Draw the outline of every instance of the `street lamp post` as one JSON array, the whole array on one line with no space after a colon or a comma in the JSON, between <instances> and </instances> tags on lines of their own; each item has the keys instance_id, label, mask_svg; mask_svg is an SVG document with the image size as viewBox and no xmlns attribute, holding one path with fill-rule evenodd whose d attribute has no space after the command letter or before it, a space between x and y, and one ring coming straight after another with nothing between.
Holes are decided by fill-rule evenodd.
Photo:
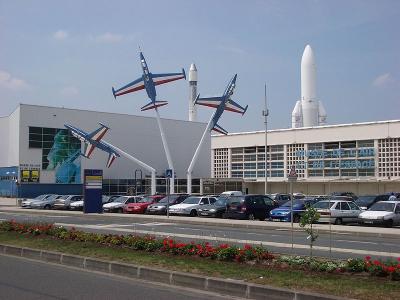
<instances>
[{"instance_id":1,"label":"street lamp post","mask_svg":"<svg viewBox=\"0 0 400 300\"><path fill-rule=\"evenodd\" d=\"M267 164L268 166L267 153L267 118L269 114L269 111L267 107L267 99L266 84L265 82L264 94L264 98L265 102L264 105L264 109L262 112L262 116L264 116L265 132L265 189L264 194L267 194L268 192L268 175L267 171L268 169Z\"/></svg>"}]
</instances>

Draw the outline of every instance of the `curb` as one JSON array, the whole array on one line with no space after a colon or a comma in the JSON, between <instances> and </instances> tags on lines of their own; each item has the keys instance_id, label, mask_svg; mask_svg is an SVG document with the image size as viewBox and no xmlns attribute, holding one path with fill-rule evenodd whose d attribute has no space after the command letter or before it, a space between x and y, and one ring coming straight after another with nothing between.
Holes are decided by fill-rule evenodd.
<instances>
[{"instance_id":1,"label":"curb","mask_svg":"<svg viewBox=\"0 0 400 300\"><path fill-rule=\"evenodd\" d=\"M334 296L315 293L301 292L287 289L249 283L241 280L225 279L203 276L187 273L134 265L79 256L72 255L49 251L18 247L4 244L0 244L0 255L3 254L31 259L39 261L48 262L93 271L152 282L161 283L184 288L191 288L199 290L218 293L223 295L239 297L250 299L303 300L343 300L344 298Z\"/></svg>"}]
</instances>

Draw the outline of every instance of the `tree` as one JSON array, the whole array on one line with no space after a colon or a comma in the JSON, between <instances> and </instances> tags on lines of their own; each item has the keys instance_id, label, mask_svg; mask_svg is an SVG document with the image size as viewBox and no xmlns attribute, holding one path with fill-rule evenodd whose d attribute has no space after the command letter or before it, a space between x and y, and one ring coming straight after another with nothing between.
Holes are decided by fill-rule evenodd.
<instances>
[{"instance_id":1,"label":"tree","mask_svg":"<svg viewBox=\"0 0 400 300\"><path fill-rule=\"evenodd\" d=\"M304 228L305 231L308 235L307 239L311 240L310 241L310 261L311 261L313 254L313 245L316 240L318 237L317 231L313 226L314 222L315 223L319 220L320 216L320 215L317 210L313 207L312 206L308 206L306 210L302 215L300 221L300 227Z\"/></svg>"}]
</instances>

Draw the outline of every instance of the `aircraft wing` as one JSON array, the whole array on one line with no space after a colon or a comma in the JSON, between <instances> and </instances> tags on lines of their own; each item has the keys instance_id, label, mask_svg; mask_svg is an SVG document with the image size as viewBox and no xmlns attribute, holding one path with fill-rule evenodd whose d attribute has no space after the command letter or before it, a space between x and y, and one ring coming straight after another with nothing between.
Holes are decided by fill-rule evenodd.
<instances>
[{"instance_id":1,"label":"aircraft wing","mask_svg":"<svg viewBox=\"0 0 400 300\"><path fill-rule=\"evenodd\" d=\"M221 104L222 98L223 97L214 97L200 98L200 94L196 97L195 104L216 108Z\"/></svg>"},{"instance_id":2,"label":"aircraft wing","mask_svg":"<svg viewBox=\"0 0 400 300\"><path fill-rule=\"evenodd\" d=\"M94 140L98 142L102 139L106 132L108 131L109 127L101 123L98 123L102 126L101 127L87 135L88 138Z\"/></svg>"},{"instance_id":3,"label":"aircraft wing","mask_svg":"<svg viewBox=\"0 0 400 300\"><path fill-rule=\"evenodd\" d=\"M145 88L144 82L142 76L134 81L124 86L119 89L115 90L116 89L112 88L112 91L115 99L118 95L119 96L129 93L141 90Z\"/></svg>"},{"instance_id":4,"label":"aircraft wing","mask_svg":"<svg viewBox=\"0 0 400 300\"><path fill-rule=\"evenodd\" d=\"M94 145L90 143L85 143L85 146L83 156L87 157L85 158L90 158L90 157L92 153L95 148L95 145Z\"/></svg>"},{"instance_id":5,"label":"aircraft wing","mask_svg":"<svg viewBox=\"0 0 400 300\"><path fill-rule=\"evenodd\" d=\"M241 113L243 115L246 111L248 107L247 105L245 108L244 108L237 103L230 99L229 99L226 104L225 106L225 110L232 111L232 112Z\"/></svg>"},{"instance_id":6,"label":"aircraft wing","mask_svg":"<svg viewBox=\"0 0 400 300\"><path fill-rule=\"evenodd\" d=\"M184 70L183 68L181 73L173 73L155 74L151 74L153 81L156 86L159 85L174 81L182 79L186 79L186 75Z\"/></svg>"}]
</instances>

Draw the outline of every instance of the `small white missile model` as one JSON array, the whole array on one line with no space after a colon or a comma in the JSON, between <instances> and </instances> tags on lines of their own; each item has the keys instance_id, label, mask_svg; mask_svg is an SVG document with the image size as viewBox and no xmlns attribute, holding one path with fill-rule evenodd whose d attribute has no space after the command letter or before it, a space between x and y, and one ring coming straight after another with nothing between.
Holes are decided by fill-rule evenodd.
<instances>
[{"instance_id":1,"label":"small white missile model","mask_svg":"<svg viewBox=\"0 0 400 300\"><path fill-rule=\"evenodd\" d=\"M197 121L197 108L194 103L196 99L197 93L197 83L198 79L197 74L197 69L195 64L194 63L190 65L189 74L189 121Z\"/></svg>"},{"instance_id":2,"label":"small white missile model","mask_svg":"<svg viewBox=\"0 0 400 300\"><path fill-rule=\"evenodd\" d=\"M292 128L306 127L317 126L326 124L327 114L321 102L317 100L316 93L316 67L314 54L310 45L307 45L304 50L301 62L301 99L297 101L292 114Z\"/></svg>"}]
</instances>

